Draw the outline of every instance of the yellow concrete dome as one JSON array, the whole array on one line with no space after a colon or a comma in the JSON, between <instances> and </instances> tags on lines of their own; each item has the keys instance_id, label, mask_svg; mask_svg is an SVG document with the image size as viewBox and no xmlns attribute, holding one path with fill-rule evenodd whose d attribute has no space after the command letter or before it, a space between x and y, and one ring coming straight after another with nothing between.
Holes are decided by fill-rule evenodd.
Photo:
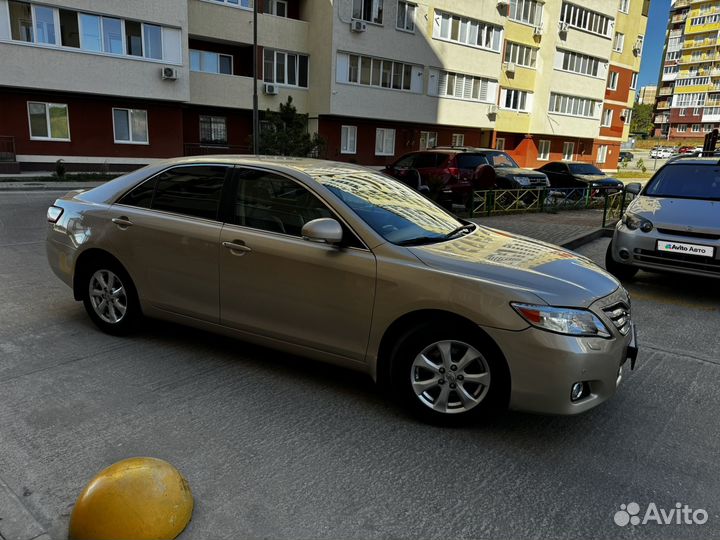
<instances>
[{"instance_id":1,"label":"yellow concrete dome","mask_svg":"<svg viewBox=\"0 0 720 540\"><path fill-rule=\"evenodd\" d=\"M181 533L190 521L193 508L193 498L188 482L180 472L168 462L156 458L138 457L120 461L103 470L90 481L77 500L70 519L69 538L75 540L93 539L98 540L173 539Z\"/></svg>"}]
</instances>

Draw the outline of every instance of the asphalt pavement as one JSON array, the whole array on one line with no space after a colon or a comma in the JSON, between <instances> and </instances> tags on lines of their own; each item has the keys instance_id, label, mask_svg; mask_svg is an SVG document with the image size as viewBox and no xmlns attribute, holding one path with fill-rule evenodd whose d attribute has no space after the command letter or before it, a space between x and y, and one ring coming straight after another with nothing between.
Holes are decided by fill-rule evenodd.
<instances>
[{"instance_id":1,"label":"asphalt pavement","mask_svg":"<svg viewBox=\"0 0 720 540\"><path fill-rule=\"evenodd\" d=\"M149 321L131 338L113 338L96 330L70 292L49 270L44 254L45 210L55 196L49 192L2 192L0 198L0 485L5 486L42 528L23 540L46 531L53 538L65 538L73 502L92 475L114 462L134 455L166 458L188 477L196 502L193 520L180 538L557 538L720 538L720 464L716 458L720 429L720 339L720 281L641 274L629 285L641 348L636 371L627 373L615 398L579 417L551 417L512 413L466 428L444 429L419 423L382 397L368 378L358 374L178 326ZM616 525L612 517L632 501L644 511L651 502L668 511L680 503L709 513L705 525ZM580 251L602 262L607 238L582 247ZM0 505L0 534L11 540L6 525L14 518Z\"/></svg>"}]
</instances>

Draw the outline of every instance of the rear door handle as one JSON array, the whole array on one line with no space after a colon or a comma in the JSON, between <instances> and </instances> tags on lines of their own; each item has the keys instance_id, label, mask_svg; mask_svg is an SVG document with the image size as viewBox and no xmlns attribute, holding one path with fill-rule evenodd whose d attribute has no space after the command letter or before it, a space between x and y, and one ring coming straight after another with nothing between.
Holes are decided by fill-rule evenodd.
<instances>
[{"instance_id":1,"label":"rear door handle","mask_svg":"<svg viewBox=\"0 0 720 540\"><path fill-rule=\"evenodd\" d=\"M242 244L234 242L228 242L226 241L221 243L224 247L229 249L233 251L247 252L251 252L252 250L248 245Z\"/></svg>"},{"instance_id":2,"label":"rear door handle","mask_svg":"<svg viewBox=\"0 0 720 540\"><path fill-rule=\"evenodd\" d=\"M116 218L112 218L112 222L122 228L131 226L134 224L127 217L123 216Z\"/></svg>"}]
</instances>

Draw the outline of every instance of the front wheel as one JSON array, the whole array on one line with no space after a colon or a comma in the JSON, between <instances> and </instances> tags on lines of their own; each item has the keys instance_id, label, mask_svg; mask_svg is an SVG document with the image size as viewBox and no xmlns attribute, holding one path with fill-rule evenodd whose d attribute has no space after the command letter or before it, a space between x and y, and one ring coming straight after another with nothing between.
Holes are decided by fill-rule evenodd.
<instances>
[{"instance_id":1,"label":"front wheel","mask_svg":"<svg viewBox=\"0 0 720 540\"><path fill-rule=\"evenodd\" d=\"M140 313L140 308L134 286L131 279L120 265L110 261L104 261L96 264L84 273L85 279L83 301L86 310L92 321L104 332L114 335L125 335L131 331Z\"/></svg>"},{"instance_id":2,"label":"front wheel","mask_svg":"<svg viewBox=\"0 0 720 540\"><path fill-rule=\"evenodd\" d=\"M470 332L451 327L425 325L409 332L398 341L394 351L392 381L394 392L411 411L422 419L433 423L450 424L483 417L507 403L507 378L503 359L482 339Z\"/></svg>"},{"instance_id":3,"label":"front wheel","mask_svg":"<svg viewBox=\"0 0 720 540\"><path fill-rule=\"evenodd\" d=\"M616 262L612 255L612 240L608 245L605 258L605 264L607 271L612 274L621 281L625 281L630 280L635 277L635 276L639 270L637 267Z\"/></svg>"}]
</instances>

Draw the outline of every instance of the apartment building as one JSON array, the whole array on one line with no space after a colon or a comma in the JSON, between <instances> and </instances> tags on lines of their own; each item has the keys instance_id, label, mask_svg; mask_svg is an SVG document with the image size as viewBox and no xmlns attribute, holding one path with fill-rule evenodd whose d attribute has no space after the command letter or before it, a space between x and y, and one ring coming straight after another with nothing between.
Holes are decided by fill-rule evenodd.
<instances>
[{"instance_id":1,"label":"apartment building","mask_svg":"<svg viewBox=\"0 0 720 540\"><path fill-rule=\"evenodd\" d=\"M326 158L383 166L408 151L440 145L494 146L505 149L527 167L555 159L585 160L611 170L616 167L620 140L627 136L629 94L640 61L636 45L645 31L648 0L596 0L591 11L582 2L523 0L432 0L428 3L400 0L258 0L258 47L259 109L275 109L290 96L300 112L309 114L309 129L326 139ZM116 2L109 0L60 0L52 3L32 0L0 0L0 172L52 169L57 159L64 159L67 169L131 169L156 159L181 155L248 152L251 146L253 78L253 0L155 0L151 2ZM624 33L627 47L617 47L618 32Z\"/></svg>"},{"instance_id":2,"label":"apartment building","mask_svg":"<svg viewBox=\"0 0 720 540\"><path fill-rule=\"evenodd\" d=\"M720 126L720 38L720 0L676 0L672 2L666 38L662 68L659 78L654 114L655 136L672 140L697 139L700 143L707 133Z\"/></svg>"},{"instance_id":3,"label":"apartment building","mask_svg":"<svg viewBox=\"0 0 720 540\"><path fill-rule=\"evenodd\" d=\"M657 94L657 85L647 85L642 87L638 93L637 103L643 105L655 105Z\"/></svg>"}]
</instances>

